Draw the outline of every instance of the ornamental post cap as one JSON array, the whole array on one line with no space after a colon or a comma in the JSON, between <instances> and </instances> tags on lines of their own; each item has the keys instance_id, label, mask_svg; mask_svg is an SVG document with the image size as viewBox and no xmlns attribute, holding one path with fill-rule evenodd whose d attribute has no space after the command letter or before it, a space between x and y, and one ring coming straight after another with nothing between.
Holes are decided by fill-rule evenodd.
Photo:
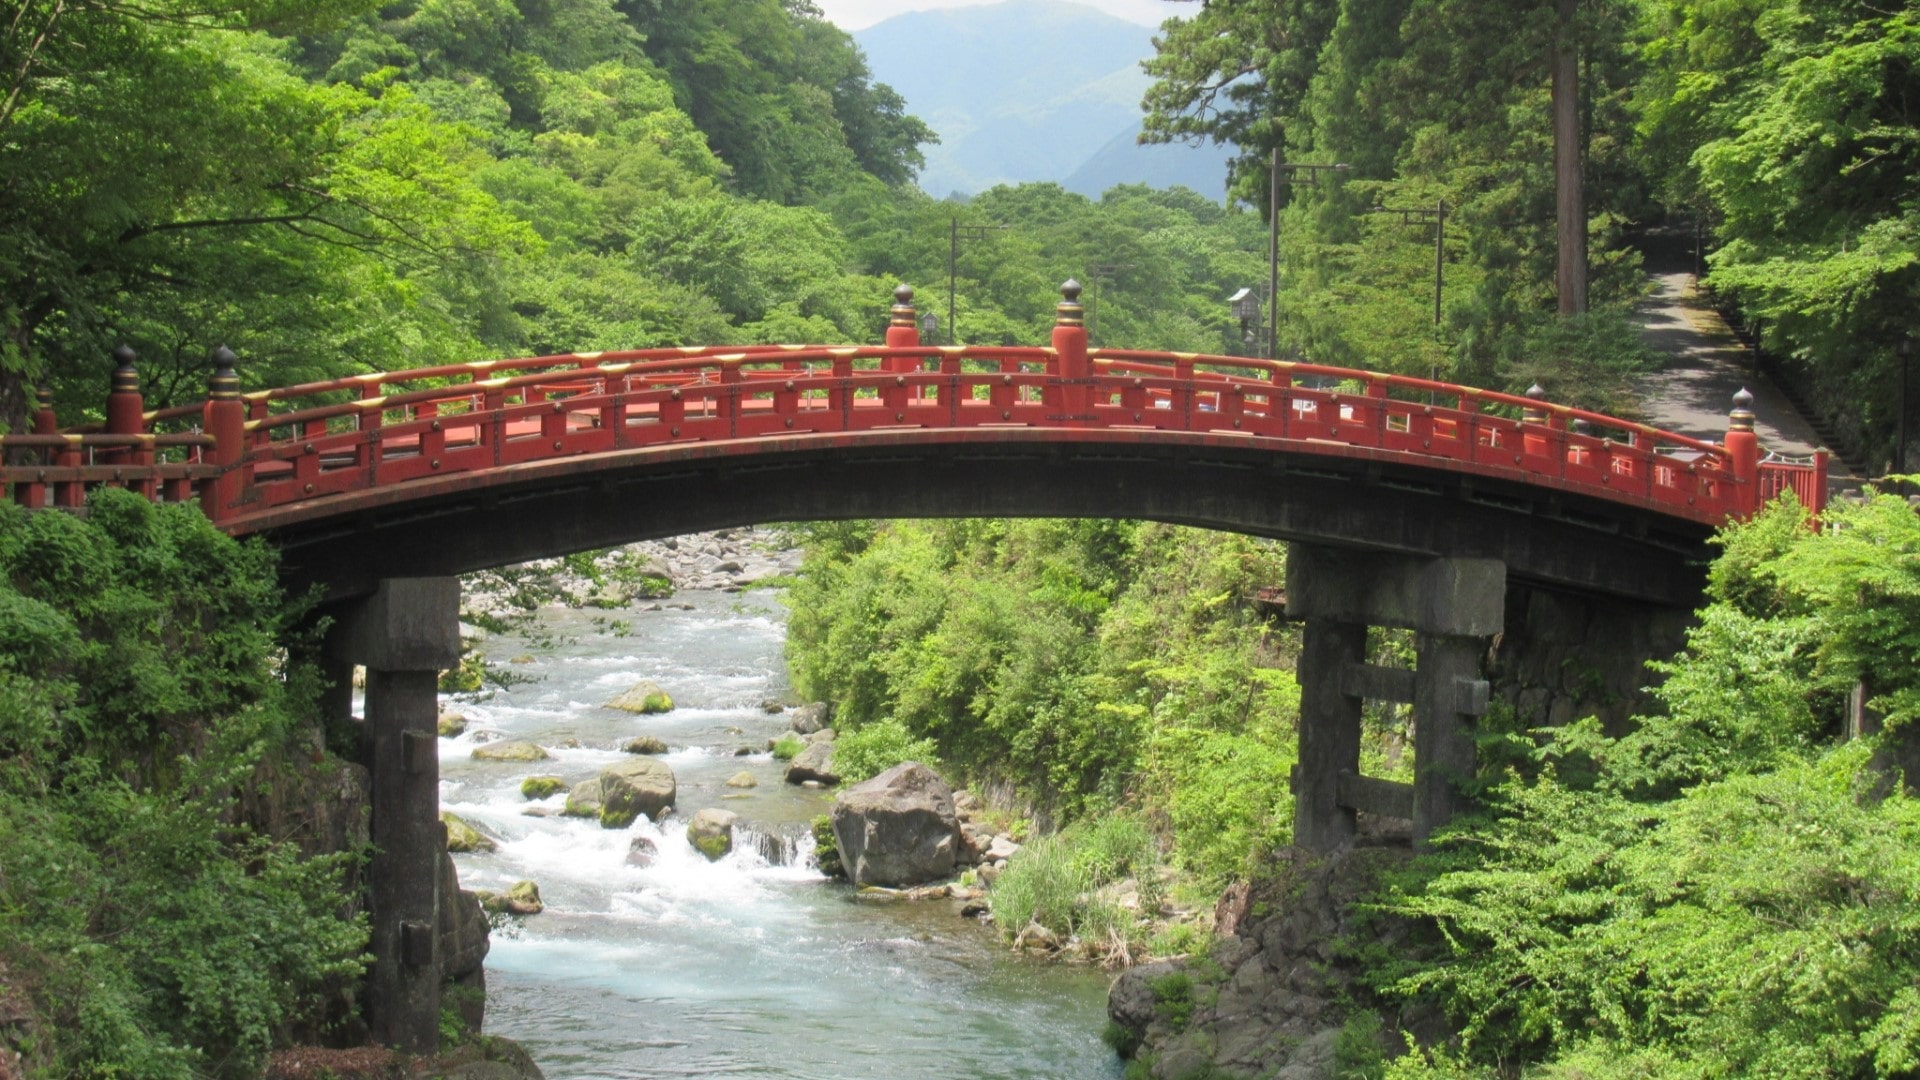
<instances>
[{"instance_id":1,"label":"ornamental post cap","mask_svg":"<svg viewBox=\"0 0 1920 1080\"><path fill-rule=\"evenodd\" d=\"M1546 391L1537 381L1524 393L1526 397L1532 400L1539 401L1544 400L1546 396Z\"/></svg>"},{"instance_id":2,"label":"ornamental post cap","mask_svg":"<svg viewBox=\"0 0 1920 1080\"><path fill-rule=\"evenodd\" d=\"M215 349L212 354L214 369L209 380L209 398L213 400L230 400L239 397L239 382L235 366L237 358L234 352L224 344Z\"/></svg>"},{"instance_id":3,"label":"ornamental post cap","mask_svg":"<svg viewBox=\"0 0 1920 1080\"><path fill-rule=\"evenodd\" d=\"M1575 418L1572 422L1571 426L1575 433L1583 435L1590 435L1592 424L1584 418Z\"/></svg>"},{"instance_id":4,"label":"ornamental post cap","mask_svg":"<svg viewBox=\"0 0 1920 1080\"><path fill-rule=\"evenodd\" d=\"M1083 290L1083 286L1076 279L1070 278L1060 286L1060 293L1068 303L1077 302Z\"/></svg>"},{"instance_id":5,"label":"ornamental post cap","mask_svg":"<svg viewBox=\"0 0 1920 1080\"><path fill-rule=\"evenodd\" d=\"M139 378L134 366L137 355L133 349L125 344L121 344L112 353L118 364L111 375L110 388L114 393L139 393Z\"/></svg>"},{"instance_id":6,"label":"ornamental post cap","mask_svg":"<svg viewBox=\"0 0 1920 1080\"><path fill-rule=\"evenodd\" d=\"M1729 427L1731 431L1749 432L1753 431L1756 417L1752 407L1755 399L1751 392L1744 387L1733 395L1733 408L1729 416Z\"/></svg>"},{"instance_id":7,"label":"ornamental post cap","mask_svg":"<svg viewBox=\"0 0 1920 1080\"><path fill-rule=\"evenodd\" d=\"M916 323L916 313L912 303L914 292L912 288L904 283L900 283L893 292L895 302L889 313L889 327L914 327Z\"/></svg>"},{"instance_id":8,"label":"ornamental post cap","mask_svg":"<svg viewBox=\"0 0 1920 1080\"><path fill-rule=\"evenodd\" d=\"M53 406L53 396L50 387L40 385L35 392L35 398L38 408L42 410L50 410Z\"/></svg>"}]
</instances>

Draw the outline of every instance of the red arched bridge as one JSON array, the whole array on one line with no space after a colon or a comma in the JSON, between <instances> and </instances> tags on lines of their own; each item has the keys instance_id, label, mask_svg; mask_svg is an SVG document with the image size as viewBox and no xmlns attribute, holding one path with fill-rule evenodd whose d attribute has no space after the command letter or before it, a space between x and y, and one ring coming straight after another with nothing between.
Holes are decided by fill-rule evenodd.
<instances>
[{"instance_id":1,"label":"red arched bridge","mask_svg":"<svg viewBox=\"0 0 1920 1080\"><path fill-rule=\"evenodd\" d=\"M1746 405L1738 401L1721 444L1564 406L1425 379L1268 359L1088 348L1076 284L1067 284L1050 347L921 345L908 289L900 288L884 346L736 346L654 349L490 361L363 375L242 394L227 352L203 404L145 412L128 353L115 374L103 426L61 433L44 401L32 434L1 438L0 492L20 505L81 508L91 487L121 485L167 502L192 500L229 533L269 535L284 551L290 577L360 594L381 577L449 573L702 527L807 518L1043 514L1147 517L1386 550L1502 558L1515 574L1558 585L1686 604L1695 593L1704 536L1786 488L1817 509L1825 500L1824 463L1763 463Z\"/></svg>"},{"instance_id":2,"label":"red arched bridge","mask_svg":"<svg viewBox=\"0 0 1920 1080\"><path fill-rule=\"evenodd\" d=\"M1541 401L1415 378L1281 361L1088 348L1077 284L1067 283L1049 347L933 347L919 343L909 289L899 289L884 346L678 348L493 361L361 376L243 394L225 350L204 404L145 412L129 354L115 375L103 426L61 433L45 397L32 434L0 438L0 492L22 506L83 509L90 489L110 485L199 506L227 532L270 537L293 584L322 584L337 602L323 656L334 691L323 707L340 719L352 709L351 666L367 668L364 725L372 779L371 952L366 1014L375 1036L419 1053L436 1046L441 980L435 924L444 908L435 732L437 672L458 662L458 572L638 539L750 522L858 517L1045 515L1154 518L1289 539L1287 612L1303 620L1295 843L1322 852L1353 842L1359 812L1409 819L1422 839L1466 805L1460 780L1474 772L1474 720L1489 704L1481 664L1505 623L1508 578L1674 607L1697 601L1709 533L1789 488L1818 510L1825 498L1824 463L1763 462L1748 401L1737 399L1721 444ZM1370 697L1414 706L1416 779L1407 785L1360 774L1361 704ZM1370 625L1415 630L1414 670L1374 667L1365 648Z\"/></svg>"}]
</instances>

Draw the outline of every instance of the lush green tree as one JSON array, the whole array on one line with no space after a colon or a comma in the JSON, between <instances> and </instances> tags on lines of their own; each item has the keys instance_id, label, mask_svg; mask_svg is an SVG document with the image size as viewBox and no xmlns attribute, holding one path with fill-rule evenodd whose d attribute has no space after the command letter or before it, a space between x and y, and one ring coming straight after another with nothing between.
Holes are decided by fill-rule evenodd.
<instances>
[{"instance_id":1,"label":"lush green tree","mask_svg":"<svg viewBox=\"0 0 1920 1080\"><path fill-rule=\"evenodd\" d=\"M344 917L342 871L358 853L306 860L292 837L268 837L243 811L244 798L278 766L285 780L344 767L313 758L317 682L311 670L276 663L301 614L282 602L269 549L225 538L190 506L157 507L128 492L106 491L95 498L89 518L0 506L0 865L0 955L43 1023L26 1053L29 1073L66 1076L239 1077L258 1075L266 1052L293 1021L316 1021L326 993L351 985L363 966L364 924Z\"/></svg>"}]
</instances>

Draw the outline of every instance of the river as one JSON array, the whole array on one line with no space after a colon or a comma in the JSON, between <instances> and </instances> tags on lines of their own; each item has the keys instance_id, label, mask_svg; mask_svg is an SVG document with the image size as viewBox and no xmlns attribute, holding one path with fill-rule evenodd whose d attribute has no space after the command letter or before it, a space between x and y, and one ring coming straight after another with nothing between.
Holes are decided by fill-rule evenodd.
<instances>
[{"instance_id":1,"label":"river","mask_svg":"<svg viewBox=\"0 0 1920 1080\"><path fill-rule=\"evenodd\" d=\"M783 657L785 614L774 593L682 592L656 611L544 611L528 633L489 637L480 651L520 681L480 702L448 702L471 720L466 735L440 740L443 806L501 838L497 852L455 856L463 886L500 889L521 878L538 882L547 910L494 932L488 960L488 1032L521 1041L551 1079L706 1077L907 1080L926 1078L1117 1078L1122 1065L1100 1040L1107 980L1101 973L1027 960L1007 952L991 929L961 918L952 904L866 901L817 873L803 826L829 805L830 794L789 786L765 745L788 724L760 703L788 696ZM564 796L529 804L518 792L522 778L546 774L581 781L622 756L620 743L642 733L663 738L678 784L678 813L657 827L644 819L619 832L556 814ZM686 818L706 806L725 806L772 843L745 843L717 864L703 859L684 840ZM641 718L601 706L642 677L656 680L676 699L673 712ZM497 736L528 739L546 747L554 760L523 765L472 761L477 742ZM656 841L659 859L644 870L626 864L629 843L638 835ZM745 769L759 784L742 792L724 782Z\"/></svg>"}]
</instances>

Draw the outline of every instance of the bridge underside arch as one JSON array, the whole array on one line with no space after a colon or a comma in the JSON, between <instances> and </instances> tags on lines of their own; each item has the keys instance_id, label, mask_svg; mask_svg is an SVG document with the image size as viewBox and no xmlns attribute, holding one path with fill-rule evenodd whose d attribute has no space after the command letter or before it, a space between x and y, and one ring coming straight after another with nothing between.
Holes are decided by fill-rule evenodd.
<instances>
[{"instance_id":1,"label":"bridge underside arch","mask_svg":"<svg viewBox=\"0 0 1920 1080\"><path fill-rule=\"evenodd\" d=\"M705 443L628 453L582 456L495 471L484 485L461 475L290 507L262 516L250 530L270 536L283 552L283 576L296 589L317 583L335 600L370 594L382 579L455 574L640 540L750 524L859 518L1078 517L1151 519L1313 544L1416 555L1498 559L1515 579L1559 589L1690 609L1698 600L1708 554L1706 528L1563 492L1407 464L1351 447L1346 455L1282 453L1203 436L1167 435L1152 442L1115 440L1110 432L992 432L960 432L953 441L927 443L924 434L795 437L772 446Z\"/></svg>"}]
</instances>

